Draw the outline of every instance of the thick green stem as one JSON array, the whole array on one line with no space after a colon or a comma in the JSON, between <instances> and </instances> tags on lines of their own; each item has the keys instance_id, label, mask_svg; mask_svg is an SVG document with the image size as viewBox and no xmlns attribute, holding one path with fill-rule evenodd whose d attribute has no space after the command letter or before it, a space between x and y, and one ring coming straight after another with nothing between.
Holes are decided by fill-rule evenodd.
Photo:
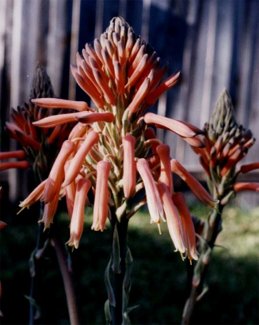
<instances>
[{"instance_id":1,"label":"thick green stem","mask_svg":"<svg viewBox=\"0 0 259 325\"><path fill-rule=\"evenodd\" d=\"M196 264L193 269L190 286L190 294L185 304L184 310L182 316L182 320L181 324L186 325L190 324L191 317L193 313L194 307L196 303L202 296L205 291L204 290L203 286L206 273L210 261L210 257L212 253L216 239L221 230L221 224L222 222L221 217L223 206L219 205L216 209L212 211L210 215L204 231L204 235L203 240L200 245L200 253L199 258Z\"/></svg>"},{"instance_id":2,"label":"thick green stem","mask_svg":"<svg viewBox=\"0 0 259 325\"><path fill-rule=\"evenodd\" d=\"M128 254L127 240L128 220L127 218L121 217L120 222L114 218L112 224L113 232L112 247L111 258L108 264L105 274L105 279L109 302L109 318L106 314L107 322L110 324L115 325L119 325L123 323L124 317L127 313L127 295L129 290L125 285L126 281L128 266L127 258Z\"/></svg>"},{"instance_id":3,"label":"thick green stem","mask_svg":"<svg viewBox=\"0 0 259 325\"><path fill-rule=\"evenodd\" d=\"M73 284L71 277L62 248L58 240L54 237L51 238L51 243L55 250L59 266L63 281L64 287L67 303L68 311L70 322L71 325L78 325L79 323L77 309L75 296Z\"/></svg>"}]
</instances>

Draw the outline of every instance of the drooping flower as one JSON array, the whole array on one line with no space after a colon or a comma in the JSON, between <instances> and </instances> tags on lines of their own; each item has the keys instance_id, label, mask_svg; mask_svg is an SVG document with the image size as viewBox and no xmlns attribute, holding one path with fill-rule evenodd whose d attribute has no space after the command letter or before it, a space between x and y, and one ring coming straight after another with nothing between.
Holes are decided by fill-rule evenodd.
<instances>
[{"instance_id":1,"label":"drooping flower","mask_svg":"<svg viewBox=\"0 0 259 325\"><path fill-rule=\"evenodd\" d=\"M136 171L135 150L135 145L136 141L135 137L130 134L128 134L122 139L123 149L123 175L122 179L123 181L123 185L124 195L127 199L134 195L136 186Z\"/></svg>"},{"instance_id":2,"label":"drooping flower","mask_svg":"<svg viewBox=\"0 0 259 325\"><path fill-rule=\"evenodd\" d=\"M197 260L198 258L198 254L196 246L195 230L191 215L185 201L184 197L182 193L178 192L173 194L172 199L177 209L182 222L183 227L183 231L185 238L185 242L186 252L189 259L191 261L192 259Z\"/></svg>"},{"instance_id":3,"label":"drooping flower","mask_svg":"<svg viewBox=\"0 0 259 325\"><path fill-rule=\"evenodd\" d=\"M146 193L146 198L149 211L151 219L151 223L155 223L159 224L160 223L160 219L164 220L164 214L163 207L158 189L156 184L154 180L148 164L146 160L142 158L137 161L137 169L143 181Z\"/></svg>"},{"instance_id":4,"label":"drooping flower","mask_svg":"<svg viewBox=\"0 0 259 325\"><path fill-rule=\"evenodd\" d=\"M89 190L91 186L91 182L87 179L83 178L81 178L77 180L76 185L76 189L74 206L70 224L70 238L68 242L69 247L70 246L75 246L73 247L78 248L79 242L83 232L85 206L85 204L87 200L87 195Z\"/></svg>"},{"instance_id":5,"label":"drooping flower","mask_svg":"<svg viewBox=\"0 0 259 325\"><path fill-rule=\"evenodd\" d=\"M171 159L171 171L175 173L182 178L182 179L190 188L196 197L202 202L212 207L215 207L216 203L216 202L212 197L198 181L175 159Z\"/></svg>"},{"instance_id":6,"label":"drooping flower","mask_svg":"<svg viewBox=\"0 0 259 325\"><path fill-rule=\"evenodd\" d=\"M63 144L59 153L51 169L50 173L46 182L42 199L45 203L49 203L56 195L56 194L60 192L62 182L64 178L64 172L65 174L64 167L66 162L75 149L75 146L73 142L69 140L66 140Z\"/></svg>"},{"instance_id":7,"label":"drooping flower","mask_svg":"<svg viewBox=\"0 0 259 325\"><path fill-rule=\"evenodd\" d=\"M99 138L98 133L92 130L87 135L84 139L84 140L80 145L75 155L71 161L70 161L65 174L65 178L63 186L69 185L76 177L78 175L85 158L88 153L95 143L97 143Z\"/></svg>"},{"instance_id":8,"label":"drooping flower","mask_svg":"<svg viewBox=\"0 0 259 325\"><path fill-rule=\"evenodd\" d=\"M160 171L159 182L165 184L168 188L171 194L173 190L173 181L170 164L170 147L167 145L163 144L156 146L156 150L160 159Z\"/></svg>"},{"instance_id":9,"label":"drooping flower","mask_svg":"<svg viewBox=\"0 0 259 325\"><path fill-rule=\"evenodd\" d=\"M171 194L169 190L165 184L159 184L160 193L163 204L163 208L165 212L168 229L173 242L177 251L178 251L182 254L185 254L187 247L185 244L185 235L182 222L181 221L178 210L173 201L172 198Z\"/></svg>"},{"instance_id":10,"label":"drooping flower","mask_svg":"<svg viewBox=\"0 0 259 325\"><path fill-rule=\"evenodd\" d=\"M101 160L103 161L98 162L97 167L96 185L95 192L95 198L93 212L93 220L92 229L96 231L101 230L99 231L104 231L106 221L108 217L109 209L108 205L109 201L109 190L108 183L109 175L111 167L111 163L107 161Z\"/></svg>"}]
</instances>

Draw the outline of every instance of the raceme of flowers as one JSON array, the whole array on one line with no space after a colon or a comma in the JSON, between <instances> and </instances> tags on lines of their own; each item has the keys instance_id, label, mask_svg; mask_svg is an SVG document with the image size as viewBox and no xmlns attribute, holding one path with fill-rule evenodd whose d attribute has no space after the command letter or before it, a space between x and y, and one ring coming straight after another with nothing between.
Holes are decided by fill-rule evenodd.
<instances>
[{"instance_id":1,"label":"raceme of flowers","mask_svg":"<svg viewBox=\"0 0 259 325\"><path fill-rule=\"evenodd\" d=\"M21 146L23 150L17 150L9 152L0 152L0 170L3 170L11 168L27 168L31 163L35 172L39 177L41 179L47 177L49 171L49 167L53 162L63 142L67 137L72 128L72 125L63 125L48 129L40 129L33 124L33 122L50 115L62 112L62 108L54 111L40 108L30 101L16 108L12 108L10 114L10 122L6 122L6 129L11 138L15 139ZM30 94L30 98L49 97L53 97L53 89L49 78L44 68L39 66L36 70L35 73Z\"/></svg>"},{"instance_id":2,"label":"raceme of flowers","mask_svg":"<svg viewBox=\"0 0 259 325\"><path fill-rule=\"evenodd\" d=\"M220 97L211 118L210 122L205 124L204 131L204 140L205 146L202 148L193 148L196 153L200 156L200 161L209 178L209 183L211 184L213 196L219 199L224 206L234 194L238 192L248 190L255 191L259 191L259 182L242 182L238 180L238 176L254 170L259 169L259 162L255 162L243 165L239 165L240 161L246 156L250 147L254 144L255 140L251 131L238 124L235 119L234 114L234 110L230 96L225 90Z\"/></svg>"},{"instance_id":3,"label":"raceme of flowers","mask_svg":"<svg viewBox=\"0 0 259 325\"><path fill-rule=\"evenodd\" d=\"M147 203L151 221L159 226L161 220L166 222L175 247L183 257L187 256L190 260L197 259L195 233L190 214L182 194L174 191L172 173L178 174L189 186L192 191L200 200L213 207L216 203L196 179L192 177L180 163L170 157L170 148L157 139L155 133L156 127L167 129L177 134L194 147L203 147L202 131L190 124L158 115L147 111L147 108L154 104L161 94L173 86L179 78L179 74L163 79L166 71L155 51L139 37L135 35L131 27L121 18L113 18L107 30L92 45L86 44L81 54L76 55L76 65L72 66L72 73L79 86L89 95L95 107L88 106L85 102L49 98L33 99L33 104L46 109L73 109L67 113L49 116L33 123L33 125L47 130L74 123L75 125L67 138L63 143L49 174L19 206L23 209L41 199L45 204L42 220L46 229L52 223L60 198L65 197L70 218L70 237L68 244L77 248L83 231L85 208L90 203L93 207L93 215L92 230L103 231L108 218L113 219L129 218L142 206Z\"/></svg>"}]
</instances>

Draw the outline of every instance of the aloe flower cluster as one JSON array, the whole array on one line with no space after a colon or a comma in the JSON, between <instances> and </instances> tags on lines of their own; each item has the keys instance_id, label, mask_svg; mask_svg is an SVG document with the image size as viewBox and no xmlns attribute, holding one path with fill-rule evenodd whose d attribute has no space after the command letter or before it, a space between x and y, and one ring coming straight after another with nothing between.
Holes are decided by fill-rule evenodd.
<instances>
[{"instance_id":1,"label":"aloe flower cluster","mask_svg":"<svg viewBox=\"0 0 259 325\"><path fill-rule=\"evenodd\" d=\"M207 182L213 197L217 202L215 209L211 210L207 220L200 228L201 239L198 244L199 257L197 262L192 269L192 273L190 279L190 292L183 311L182 320L182 325L189 324L196 303L205 292L204 283L206 271L210 262L210 258L218 235L222 229L222 212L231 199L237 192L246 190L259 191L259 182L243 182L238 179L239 176L253 170L259 169L259 162L240 165L240 161L245 157L249 149L255 142L251 131L238 124L235 119L233 106L229 94L225 90L221 95L209 122L204 125L204 148L193 148L195 152L199 155L200 161L207 175Z\"/></svg>"},{"instance_id":2,"label":"aloe flower cluster","mask_svg":"<svg viewBox=\"0 0 259 325\"><path fill-rule=\"evenodd\" d=\"M233 106L229 94L224 90L218 101L214 112L211 117L210 122L205 124L204 130L205 144L205 148L194 148L195 152L200 156L200 161L209 178L209 184L214 197L220 200L220 204L225 205L234 194L240 191L246 190L259 191L259 183L253 182L242 182L238 180L238 176L254 170L259 169L259 162L240 165L240 161L246 156L250 147L254 144L255 140L251 131L238 124L235 119Z\"/></svg>"},{"instance_id":3,"label":"aloe flower cluster","mask_svg":"<svg viewBox=\"0 0 259 325\"><path fill-rule=\"evenodd\" d=\"M62 109L57 110L54 112L51 110L46 110L38 107L30 101L31 98L50 97L54 95L52 86L49 78L44 68L40 66L36 69L28 101L22 105L11 109L10 114L10 122L6 122L6 129L12 139L13 138L22 148L22 150L18 150L6 152L0 152L0 171L12 168L28 168L31 164L39 179L45 178L49 172L49 167L53 162L63 142L67 137L72 127L71 125L58 126L50 129L40 129L33 124L36 121L50 115L60 113Z\"/></svg>"},{"instance_id":4,"label":"aloe flower cluster","mask_svg":"<svg viewBox=\"0 0 259 325\"><path fill-rule=\"evenodd\" d=\"M164 128L173 132L195 147L203 146L201 130L187 123L150 113L146 110L155 103L161 94L173 86L179 78L179 73L164 79L166 70L155 51L139 37L135 35L131 27L121 18L113 18L107 30L92 45L86 44L81 54L76 55L76 64L71 67L73 75L78 84L91 99L95 107L91 107L85 102L48 98L35 99L31 101L42 109L54 109L59 108L73 110L67 113L48 116L32 124L32 125L48 130L62 127L70 123L76 123L62 146L48 176L19 206L24 209L40 199L45 205L42 221L47 229L52 222L60 199L65 197L70 218L70 237L68 244L77 248L83 231L85 206L90 203L93 207L93 215L92 230L101 231L105 229L107 219L118 222L123 218L129 219L140 207L147 203L151 221L159 226L161 220L166 221L175 247L183 257L187 256L190 260L197 259L195 233L190 214L182 194L174 191L172 173L176 173L186 182L197 197L213 207L215 203L196 179L192 177L180 163L170 157L170 148L156 137L155 132L156 127Z\"/></svg>"}]
</instances>

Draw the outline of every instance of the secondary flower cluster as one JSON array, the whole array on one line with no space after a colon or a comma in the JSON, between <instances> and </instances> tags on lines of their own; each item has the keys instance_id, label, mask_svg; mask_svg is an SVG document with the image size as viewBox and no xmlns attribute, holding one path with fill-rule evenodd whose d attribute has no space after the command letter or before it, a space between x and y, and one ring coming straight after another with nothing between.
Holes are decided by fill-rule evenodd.
<instances>
[{"instance_id":1,"label":"secondary flower cluster","mask_svg":"<svg viewBox=\"0 0 259 325\"><path fill-rule=\"evenodd\" d=\"M170 77L163 81L165 71L156 52L139 37L135 35L131 27L121 18L113 18L107 30L92 45L86 44L81 55L77 54L76 65L72 67L72 72L78 84L90 97L96 107L89 107L85 102L71 101L51 98L33 99L33 104L49 109L64 108L73 109L73 112L46 117L32 124L44 128L61 127L69 123L76 123L60 150L48 177L20 204L21 209L27 207L38 200L44 201L45 205L42 221L47 228L53 221L59 199L65 197L70 218L71 216L69 245L77 247L83 231L85 204L93 204L93 215L92 230L104 231L107 218L113 219L130 218L143 204L147 203L152 223L159 224L161 220L166 221L176 250L190 259L197 259L195 232L189 211L184 201L183 195L174 191L172 173L176 173L186 182L197 197L211 206L215 203L196 179L192 177L180 163L170 157L170 148L156 138L155 127L163 127L177 134L194 147L202 146L201 130L189 124L150 113L146 113L146 109L155 102L161 94L176 83L179 74Z\"/></svg>"},{"instance_id":2,"label":"secondary flower cluster","mask_svg":"<svg viewBox=\"0 0 259 325\"><path fill-rule=\"evenodd\" d=\"M52 129L40 129L32 123L50 115L60 113L61 109L54 112L50 110L48 111L38 107L29 100L28 102L23 105L16 108L12 108L10 114L10 122L6 122L6 129L11 138L15 139L22 147L22 150L7 152L0 152L0 160L7 160L0 163L0 170L3 170L11 168L27 168L31 163L37 176L41 179L45 177L49 174L50 167L54 160L63 142L67 137L71 129L71 125L58 126ZM44 68L42 67L37 67L31 89L30 98L53 97L53 89L49 78ZM18 159L18 161L8 160L13 158Z\"/></svg>"},{"instance_id":3,"label":"secondary flower cluster","mask_svg":"<svg viewBox=\"0 0 259 325\"><path fill-rule=\"evenodd\" d=\"M238 124L235 119L233 106L229 94L224 90L218 101L216 107L209 123L205 124L204 131L204 138L205 148L194 148L195 152L200 156L200 161L209 178L212 192L214 197L219 199L222 204L226 204L235 192L247 190L259 191L259 183L253 182L239 182L236 178L240 175L259 168L259 162L256 162L240 166L238 164L246 155L250 147L254 144L255 140L250 130L246 130L243 126Z\"/></svg>"}]
</instances>

